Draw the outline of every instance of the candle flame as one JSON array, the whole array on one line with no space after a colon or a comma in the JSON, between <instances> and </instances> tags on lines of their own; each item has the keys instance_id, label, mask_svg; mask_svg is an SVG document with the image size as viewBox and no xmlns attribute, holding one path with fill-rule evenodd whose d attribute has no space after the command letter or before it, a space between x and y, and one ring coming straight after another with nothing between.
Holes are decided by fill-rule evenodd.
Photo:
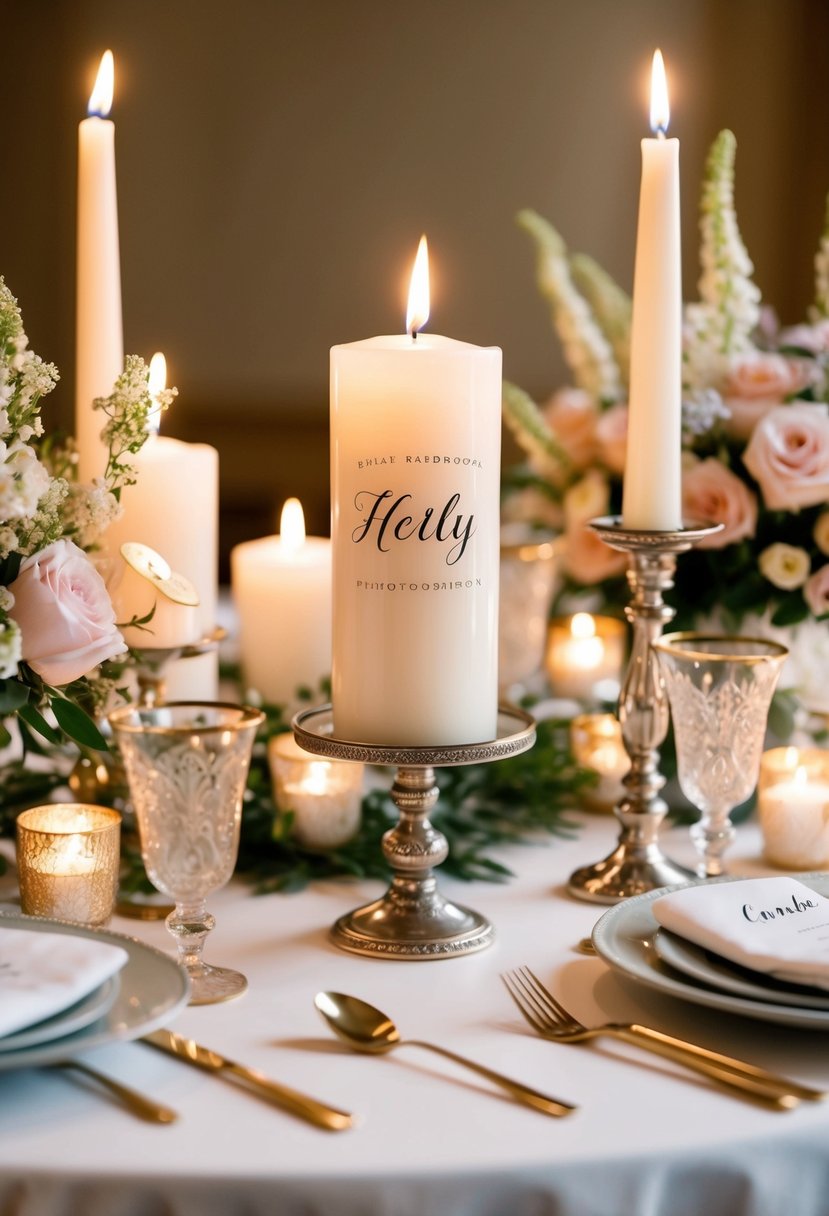
<instances>
[{"instance_id":1,"label":"candle flame","mask_svg":"<svg viewBox=\"0 0 829 1216\"><path fill-rule=\"evenodd\" d=\"M330 765L323 761L313 761L309 766L308 773L302 784L303 792L312 794L321 795L327 792Z\"/></svg>"},{"instance_id":2,"label":"candle flame","mask_svg":"<svg viewBox=\"0 0 829 1216\"><path fill-rule=\"evenodd\" d=\"M793 784L799 787L806 787L809 782L809 778L808 769L804 766L800 764L793 774L792 779Z\"/></svg>"},{"instance_id":3,"label":"candle flame","mask_svg":"<svg viewBox=\"0 0 829 1216\"><path fill-rule=\"evenodd\" d=\"M574 615L571 622L571 635L575 638L581 639L594 637L596 633L596 626L593 618L589 613L579 612Z\"/></svg>"},{"instance_id":4,"label":"candle flame","mask_svg":"<svg viewBox=\"0 0 829 1216\"><path fill-rule=\"evenodd\" d=\"M286 553L293 554L299 552L305 544L305 525L303 509L299 500L295 497L287 499L282 508L280 523L280 546Z\"/></svg>"},{"instance_id":5,"label":"candle flame","mask_svg":"<svg viewBox=\"0 0 829 1216\"><path fill-rule=\"evenodd\" d=\"M148 381L148 391L153 401L153 406L148 415L147 421L148 429L153 433L159 433L162 409L158 401L158 395L166 389L167 375L166 359L162 352L156 352L153 356L150 363Z\"/></svg>"},{"instance_id":6,"label":"candle flame","mask_svg":"<svg viewBox=\"0 0 829 1216\"><path fill-rule=\"evenodd\" d=\"M663 136L667 130L670 119L670 111L667 86L667 82L663 57L661 52L658 48L654 54L652 66L650 111L650 125L653 132L658 135Z\"/></svg>"},{"instance_id":7,"label":"candle flame","mask_svg":"<svg viewBox=\"0 0 829 1216\"><path fill-rule=\"evenodd\" d=\"M429 317L430 305L428 248L425 234L420 240L412 272L408 300L406 330L414 339Z\"/></svg>"},{"instance_id":8,"label":"candle flame","mask_svg":"<svg viewBox=\"0 0 829 1216\"><path fill-rule=\"evenodd\" d=\"M89 99L87 111L90 116L107 117L112 105L114 89L114 58L111 50L106 50L102 55L94 87Z\"/></svg>"}]
</instances>

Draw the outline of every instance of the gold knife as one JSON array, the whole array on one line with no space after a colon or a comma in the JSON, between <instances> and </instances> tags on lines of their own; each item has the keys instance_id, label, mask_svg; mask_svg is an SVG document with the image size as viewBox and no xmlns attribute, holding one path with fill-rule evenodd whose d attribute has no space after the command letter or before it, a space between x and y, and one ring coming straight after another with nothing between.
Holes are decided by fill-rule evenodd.
<instances>
[{"instance_id":1,"label":"gold knife","mask_svg":"<svg viewBox=\"0 0 829 1216\"><path fill-rule=\"evenodd\" d=\"M144 1036L143 1041L196 1067L215 1073L223 1073L239 1078L255 1094L318 1127L333 1131L345 1130L355 1125L354 1115L324 1104L313 1098L270 1079L257 1070L248 1068L167 1029L161 1029Z\"/></svg>"}]
</instances>

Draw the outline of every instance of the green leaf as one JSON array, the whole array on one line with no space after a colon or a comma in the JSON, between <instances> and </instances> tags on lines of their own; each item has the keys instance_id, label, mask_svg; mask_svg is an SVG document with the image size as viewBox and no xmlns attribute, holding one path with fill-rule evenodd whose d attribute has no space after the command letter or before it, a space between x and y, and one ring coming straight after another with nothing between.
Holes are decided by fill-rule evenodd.
<instances>
[{"instance_id":1,"label":"green leaf","mask_svg":"<svg viewBox=\"0 0 829 1216\"><path fill-rule=\"evenodd\" d=\"M16 679L0 680L0 715L13 713L28 701L29 690Z\"/></svg>"},{"instance_id":2,"label":"green leaf","mask_svg":"<svg viewBox=\"0 0 829 1216\"><path fill-rule=\"evenodd\" d=\"M771 624L778 627L784 627L798 623L806 619L810 614L810 609L799 591L790 594L783 598L771 618Z\"/></svg>"},{"instance_id":3,"label":"green leaf","mask_svg":"<svg viewBox=\"0 0 829 1216\"><path fill-rule=\"evenodd\" d=\"M53 745L58 745L61 741L60 735L47 721L35 706L27 703L18 709L18 715L32 729Z\"/></svg>"},{"instance_id":4,"label":"green leaf","mask_svg":"<svg viewBox=\"0 0 829 1216\"><path fill-rule=\"evenodd\" d=\"M570 473L572 467L570 459L557 440L537 405L527 393L514 384L504 381L502 395L504 421L518 443L528 455L540 458L547 464L559 466L562 475Z\"/></svg>"},{"instance_id":5,"label":"green leaf","mask_svg":"<svg viewBox=\"0 0 829 1216\"><path fill-rule=\"evenodd\" d=\"M63 697L54 697L51 702L51 708L59 725L66 735L82 746L94 750L109 751L108 743L91 717L77 705Z\"/></svg>"}]
</instances>

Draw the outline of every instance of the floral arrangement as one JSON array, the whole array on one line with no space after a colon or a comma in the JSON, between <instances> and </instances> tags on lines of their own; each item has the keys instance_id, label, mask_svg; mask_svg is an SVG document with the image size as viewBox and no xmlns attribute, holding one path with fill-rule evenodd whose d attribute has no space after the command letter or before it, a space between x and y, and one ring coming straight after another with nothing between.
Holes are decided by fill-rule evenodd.
<instances>
[{"instance_id":1,"label":"floral arrangement","mask_svg":"<svg viewBox=\"0 0 829 1216\"><path fill-rule=\"evenodd\" d=\"M699 300L684 308L682 503L686 518L719 522L724 528L678 562L674 602L678 627L715 627L800 640L789 662L786 680L813 709L829 710L829 463L829 208L815 263L815 300L806 323L781 330L772 311L763 308L734 208L735 137L727 130L720 132L709 152L702 189ZM506 517L530 519L563 532L564 596L589 594L602 605L625 601L621 580L627 558L601 543L585 525L591 518L620 510L625 456L631 301L590 257L569 254L560 235L536 213L524 211L517 220L535 243L539 289L548 303L573 381L540 406L516 385L504 385L504 417L528 459L507 477Z\"/></svg>"},{"instance_id":2,"label":"floral arrangement","mask_svg":"<svg viewBox=\"0 0 829 1216\"><path fill-rule=\"evenodd\" d=\"M146 437L148 414L154 403L148 391L148 371L142 359L130 355L110 397L94 402L106 418L101 433L109 451L105 475L89 485L79 484L75 474L77 459L71 441L62 446L44 437L40 400L56 386L58 371L29 349L18 304L0 277L0 719L17 715L24 746L40 750L36 735L55 745L64 735L89 748L107 747L91 716L110 697L120 670L111 662L127 652L103 579L92 557L108 524L120 514L120 492L136 478L128 455L139 450ZM7 746L12 736L0 723L0 745Z\"/></svg>"}]
</instances>

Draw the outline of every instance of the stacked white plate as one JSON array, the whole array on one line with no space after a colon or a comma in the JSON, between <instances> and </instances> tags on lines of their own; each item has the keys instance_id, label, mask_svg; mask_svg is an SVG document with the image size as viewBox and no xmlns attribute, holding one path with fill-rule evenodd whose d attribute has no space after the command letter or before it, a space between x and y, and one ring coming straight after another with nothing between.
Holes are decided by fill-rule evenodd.
<instances>
[{"instance_id":1,"label":"stacked white plate","mask_svg":"<svg viewBox=\"0 0 829 1216\"><path fill-rule=\"evenodd\" d=\"M0 926L28 933L56 933L88 938L120 946L127 954L127 960L121 970L69 1007L41 1021L0 1037L0 1070L44 1065L71 1058L79 1053L114 1041L132 1039L159 1027L186 1003L189 995L189 984L185 973L172 958L128 936L66 923L10 914L1 914Z\"/></svg>"},{"instance_id":2,"label":"stacked white plate","mask_svg":"<svg viewBox=\"0 0 829 1216\"><path fill-rule=\"evenodd\" d=\"M684 1000L756 1019L817 1030L829 1030L829 992L781 982L741 967L661 928L652 914L651 905L656 899L679 887L666 887L621 902L602 916L593 931L593 943L598 955L616 971L662 993ZM797 875L798 880L824 896L829 896L829 874Z\"/></svg>"}]
</instances>

